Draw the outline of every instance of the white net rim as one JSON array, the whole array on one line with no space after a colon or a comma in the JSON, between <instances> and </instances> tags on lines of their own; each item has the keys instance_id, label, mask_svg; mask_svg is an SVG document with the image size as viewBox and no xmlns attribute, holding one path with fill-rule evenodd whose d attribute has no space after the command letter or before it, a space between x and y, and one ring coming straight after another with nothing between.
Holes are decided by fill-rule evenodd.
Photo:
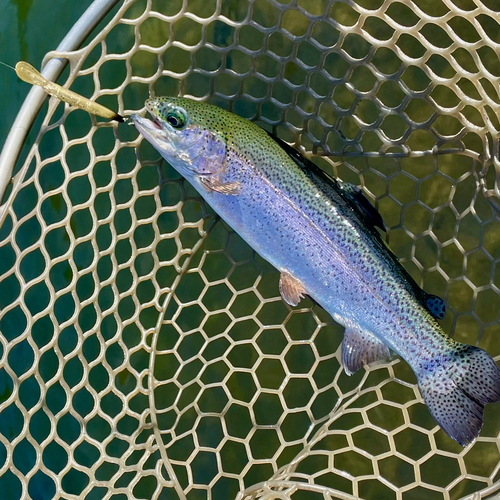
<instances>
[{"instance_id":1,"label":"white net rim","mask_svg":"<svg viewBox=\"0 0 500 500\"><path fill-rule=\"evenodd\" d=\"M4 197L7 187L11 181L13 171L27 136L44 102L48 97L43 89L34 85L29 92L21 107L11 128L10 132L0 153L0 201ZM105 16L121 0L94 0L77 22L73 26L55 50L62 52L70 52L79 48L87 37ZM56 81L70 61L62 58L50 58L43 66L41 73L45 78L51 81ZM3 204L0 207L0 213L4 213L7 200L3 200Z\"/></svg>"}]
</instances>

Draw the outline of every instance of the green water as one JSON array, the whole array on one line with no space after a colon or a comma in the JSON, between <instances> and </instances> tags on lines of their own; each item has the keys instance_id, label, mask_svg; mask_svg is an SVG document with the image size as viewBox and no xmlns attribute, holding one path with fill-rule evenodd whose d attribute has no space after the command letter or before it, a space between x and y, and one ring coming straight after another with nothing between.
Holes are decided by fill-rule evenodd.
<instances>
[{"instance_id":1,"label":"green water","mask_svg":"<svg viewBox=\"0 0 500 500\"><path fill-rule=\"evenodd\" d=\"M43 57L49 50L55 50L70 28L92 2L88 0L83 0L76 2L68 2L64 0L0 0L0 60L13 66L20 60L25 60L37 68L40 68ZM2 66L0 70L0 108L3 116L0 122L0 150L20 107L31 87L18 79L14 72Z\"/></svg>"}]
</instances>

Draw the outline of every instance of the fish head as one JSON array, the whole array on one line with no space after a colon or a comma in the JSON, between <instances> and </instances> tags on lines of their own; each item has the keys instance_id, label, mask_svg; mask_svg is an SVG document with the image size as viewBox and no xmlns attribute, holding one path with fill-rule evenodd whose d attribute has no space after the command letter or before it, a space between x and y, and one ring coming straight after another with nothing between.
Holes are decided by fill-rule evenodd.
<instances>
[{"instance_id":1,"label":"fish head","mask_svg":"<svg viewBox=\"0 0 500 500\"><path fill-rule=\"evenodd\" d=\"M227 150L227 140L230 129L224 119L224 115L229 113L215 106L185 98L167 97L155 97L147 100L145 106L152 119L145 118L132 114L131 119L137 129L159 152L176 170L189 180L193 179L199 176L214 174L222 170Z\"/></svg>"}]
</instances>

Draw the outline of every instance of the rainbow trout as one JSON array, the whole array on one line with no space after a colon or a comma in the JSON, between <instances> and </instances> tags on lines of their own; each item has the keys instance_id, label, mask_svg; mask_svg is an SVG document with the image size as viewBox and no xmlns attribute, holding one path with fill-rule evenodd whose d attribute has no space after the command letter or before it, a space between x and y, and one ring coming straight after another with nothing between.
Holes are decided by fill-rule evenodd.
<instances>
[{"instance_id":1,"label":"rainbow trout","mask_svg":"<svg viewBox=\"0 0 500 500\"><path fill-rule=\"evenodd\" d=\"M390 358L390 349L407 361L416 375L421 393L433 417L450 437L465 446L479 434L482 425L484 404L500 400L500 369L483 349L457 342L445 334L436 319L444 316L444 305L442 300L421 290L386 246L376 227L385 228L379 214L356 187L331 178L289 146L249 121L217 107L184 98L154 98L146 101L146 108L152 116L152 121L133 114L131 118L138 131L161 153L165 160L189 181L220 216L252 247L281 272L279 287L283 300L295 306L306 293L345 327L341 359L347 374L352 374L366 364Z\"/></svg>"}]
</instances>

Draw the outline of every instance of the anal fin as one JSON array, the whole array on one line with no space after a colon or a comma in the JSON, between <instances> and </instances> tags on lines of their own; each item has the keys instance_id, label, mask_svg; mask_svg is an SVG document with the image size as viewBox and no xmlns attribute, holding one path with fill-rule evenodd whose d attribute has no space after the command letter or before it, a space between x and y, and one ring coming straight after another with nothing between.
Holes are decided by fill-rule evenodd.
<instances>
[{"instance_id":1,"label":"anal fin","mask_svg":"<svg viewBox=\"0 0 500 500\"><path fill-rule=\"evenodd\" d=\"M305 289L299 281L291 275L283 271L280 276L279 285L280 294L285 302L292 306L296 306L300 301L306 293Z\"/></svg>"},{"instance_id":2,"label":"anal fin","mask_svg":"<svg viewBox=\"0 0 500 500\"><path fill-rule=\"evenodd\" d=\"M390 352L388 347L369 332L351 327L347 327L344 334L344 338L342 344L342 361L346 375L351 375L360 369L363 365L367 365L378 360L388 360L390 357Z\"/></svg>"}]
</instances>

